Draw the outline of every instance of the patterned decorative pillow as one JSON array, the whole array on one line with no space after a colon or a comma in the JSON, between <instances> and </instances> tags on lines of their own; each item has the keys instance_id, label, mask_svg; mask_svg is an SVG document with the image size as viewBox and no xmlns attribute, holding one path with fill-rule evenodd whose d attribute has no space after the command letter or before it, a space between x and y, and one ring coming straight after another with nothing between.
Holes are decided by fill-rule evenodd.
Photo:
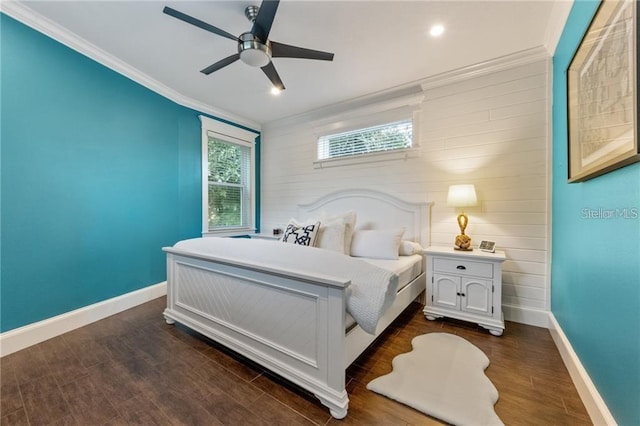
<instances>
[{"instance_id":1,"label":"patterned decorative pillow","mask_svg":"<svg viewBox=\"0 0 640 426\"><path fill-rule=\"evenodd\" d=\"M320 221L304 224L300 224L292 218L286 228L282 238L282 242L307 246L314 246L320 225Z\"/></svg>"}]
</instances>

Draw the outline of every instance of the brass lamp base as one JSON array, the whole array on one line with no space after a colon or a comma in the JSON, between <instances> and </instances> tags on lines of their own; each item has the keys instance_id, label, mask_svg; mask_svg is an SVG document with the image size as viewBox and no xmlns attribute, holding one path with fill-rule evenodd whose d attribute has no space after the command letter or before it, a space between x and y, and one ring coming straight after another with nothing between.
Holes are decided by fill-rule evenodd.
<instances>
[{"instance_id":1,"label":"brass lamp base","mask_svg":"<svg viewBox=\"0 0 640 426\"><path fill-rule=\"evenodd\" d=\"M472 251L471 244L471 238L464 233L465 229L468 223L468 218L463 212L456 218L460 228L461 234L457 235L455 240L454 247L455 250L466 251Z\"/></svg>"},{"instance_id":2,"label":"brass lamp base","mask_svg":"<svg viewBox=\"0 0 640 426\"><path fill-rule=\"evenodd\" d=\"M461 234L456 237L454 245L454 249L456 250L465 251L472 251L471 244L471 238L465 234Z\"/></svg>"}]
</instances>

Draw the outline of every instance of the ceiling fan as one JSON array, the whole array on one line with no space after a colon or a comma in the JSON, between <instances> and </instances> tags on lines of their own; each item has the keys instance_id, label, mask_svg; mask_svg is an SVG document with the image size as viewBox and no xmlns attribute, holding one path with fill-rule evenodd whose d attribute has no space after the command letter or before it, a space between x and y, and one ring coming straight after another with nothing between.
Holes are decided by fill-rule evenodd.
<instances>
[{"instance_id":1,"label":"ceiling fan","mask_svg":"<svg viewBox=\"0 0 640 426\"><path fill-rule=\"evenodd\" d=\"M164 13L205 30L226 38L236 41L238 45L238 53L229 56L205 68L201 72L208 75L240 59L247 64L254 67L260 67L276 89L285 90L285 88L271 60L278 57L308 59L332 61L335 54L280 43L269 40L268 36L280 1L264 0L260 6L248 6L245 10L245 15L253 24L251 30L237 37L221 29L169 7L163 9Z\"/></svg>"}]
</instances>

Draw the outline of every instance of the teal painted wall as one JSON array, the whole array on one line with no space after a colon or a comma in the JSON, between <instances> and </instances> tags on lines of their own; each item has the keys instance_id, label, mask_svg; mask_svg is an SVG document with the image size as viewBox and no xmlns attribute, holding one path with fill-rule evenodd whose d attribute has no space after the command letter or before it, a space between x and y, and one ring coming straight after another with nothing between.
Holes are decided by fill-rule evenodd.
<instances>
[{"instance_id":1,"label":"teal painted wall","mask_svg":"<svg viewBox=\"0 0 640 426\"><path fill-rule=\"evenodd\" d=\"M640 425L640 163L632 165L582 183L567 184L566 69L599 4L597 1L575 1L553 59L553 168L551 300L553 313L617 422L621 425ZM614 211L610 218L596 218L589 211Z\"/></svg>"},{"instance_id":2,"label":"teal painted wall","mask_svg":"<svg viewBox=\"0 0 640 426\"><path fill-rule=\"evenodd\" d=\"M1 55L1 255L0 328L3 332L166 280L165 257L160 248L182 239L201 235L200 123L197 112L174 103L0 13Z\"/></svg>"}]
</instances>

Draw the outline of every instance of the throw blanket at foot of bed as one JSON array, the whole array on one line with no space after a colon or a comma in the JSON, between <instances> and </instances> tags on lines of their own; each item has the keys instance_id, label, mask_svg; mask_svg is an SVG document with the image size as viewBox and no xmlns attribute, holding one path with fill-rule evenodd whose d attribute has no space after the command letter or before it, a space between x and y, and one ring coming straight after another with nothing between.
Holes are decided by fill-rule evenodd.
<instances>
[{"instance_id":1,"label":"throw blanket at foot of bed","mask_svg":"<svg viewBox=\"0 0 640 426\"><path fill-rule=\"evenodd\" d=\"M351 281L347 294L347 310L365 332L374 335L379 318L393 302L397 292L397 275L389 271L379 268L364 261L329 250L279 242L241 238L220 238L212 237L186 240L177 243L173 248L181 251L204 256L236 264L240 263L264 270L285 270L290 272L347 279Z\"/></svg>"}]
</instances>

